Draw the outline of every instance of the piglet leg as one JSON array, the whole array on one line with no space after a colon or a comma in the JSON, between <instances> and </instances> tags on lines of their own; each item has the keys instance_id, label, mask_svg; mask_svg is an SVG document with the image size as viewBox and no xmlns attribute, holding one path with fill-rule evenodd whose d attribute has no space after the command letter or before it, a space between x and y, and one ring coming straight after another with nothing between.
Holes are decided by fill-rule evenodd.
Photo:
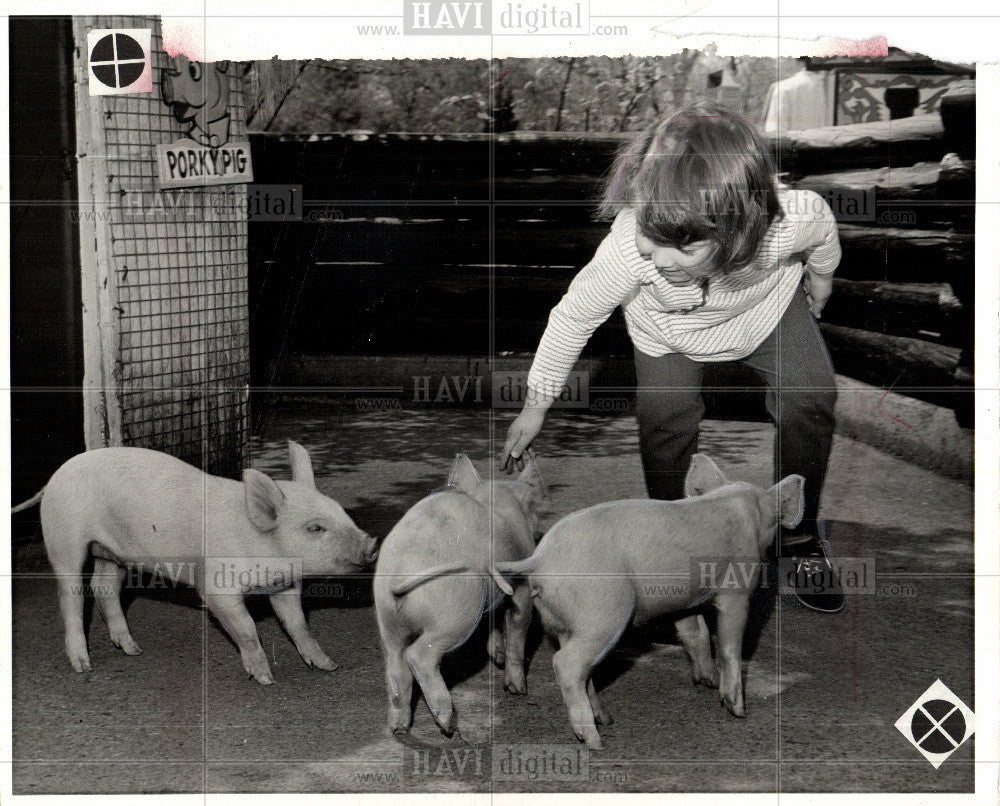
<instances>
[{"instance_id":1,"label":"piglet leg","mask_svg":"<svg viewBox=\"0 0 1000 806\"><path fill-rule=\"evenodd\" d=\"M217 618L238 646L245 670L256 680L263 685L272 685L274 681L266 655L261 646L255 624L246 608L241 595L232 592L222 593L206 593L204 599L206 605Z\"/></svg>"},{"instance_id":2,"label":"piglet leg","mask_svg":"<svg viewBox=\"0 0 1000 806\"><path fill-rule=\"evenodd\" d=\"M100 611L108 627L112 643L129 655L141 655L141 650L130 634L121 603L120 592L126 573L125 568L103 558L95 557L91 585Z\"/></svg>"},{"instance_id":3,"label":"piglet leg","mask_svg":"<svg viewBox=\"0 0 1000 806\"><path fill-rule=\"evenodd\" d=\"M326 654L312 635L306 622L301 603L301 587L299 583L294 586L273 594L269 597L274 610L285 629L292 639L300 655L307 665L325 671L333 671L339 667Z\"/></svg>"},{"instance_id":4,"label":"piglet leg","mask_svg":"<svg viewBox=\"0 0 1000 806\"><path fill-rule=\"evenodd\" d=\"M749 597L746 591L721 592L716 597L718 647L721 661L720 697L722 702L733 716L746 717L742 681L741 663L742 655L742 640L748 611Z\"/></svg>"},{"instance_id":5,"label":"piglet leg","mask_svg":"<svg viewBox=\"0 0 1000 806\"><path fill-rule=\"evenodd\" d=\"M505 640L506 644L505 681L505 688L512 693L526 694L526 683L524 669L524 653L527 633L532 617L533 609L528 585L523 584L514 590L510 605L505 614Z\"/></svg>"},{"instance_id":6,"label":"piglet leg","mask_svg":"<svg viewBox=\"0 0 1000 806\"><path fill-rule=\"evenodd\" d=\"M719 687L719 677L715 662L712 657L710 635L707 625L701 613L679 619L675 623L676 631L690 660L692 679L695 685L701 684L714 689Z\"/></svg>"}]
</instances>

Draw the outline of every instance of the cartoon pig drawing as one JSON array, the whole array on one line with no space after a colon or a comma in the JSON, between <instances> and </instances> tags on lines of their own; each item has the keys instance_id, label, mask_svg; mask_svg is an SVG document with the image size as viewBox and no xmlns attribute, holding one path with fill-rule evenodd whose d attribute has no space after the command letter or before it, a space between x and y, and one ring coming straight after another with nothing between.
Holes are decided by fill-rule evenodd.
<instances>
[{"instance_id":1,"label":"cartoon pig drawing","mask_svg":"<svg viewBox=\"0 0 1000 806\"><path fill-rule=\"evenodd\" d=\"M187 135L204 146L215 148L224 145L229 139L229 100L228 61L209 63L191 62L182 53L172 61L172 66L164 70L161 81L161 92L164 103L170 108L178 121L189 124Z\"/></svg>"}]
</instances>

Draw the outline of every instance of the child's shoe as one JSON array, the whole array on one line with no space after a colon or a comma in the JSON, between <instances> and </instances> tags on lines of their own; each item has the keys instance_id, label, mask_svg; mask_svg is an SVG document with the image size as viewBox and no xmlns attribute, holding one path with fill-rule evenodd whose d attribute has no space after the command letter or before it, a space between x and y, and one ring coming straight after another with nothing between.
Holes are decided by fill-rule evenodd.
<instances>
[{"instance_id":1,"label":"child's shoe","mask_svg":"<svg viewBox=\"0 0 1000 806\"><path fill-rule=\"evenodd\" d=\"M811 610L828 613L835 613L844 609L845 599L839 572L830 561L829 545L825 537L825 523L817 521L819 535L782 535L782 560L779 565L785 582L802 605Z\"/></svg>"}]
</instances>

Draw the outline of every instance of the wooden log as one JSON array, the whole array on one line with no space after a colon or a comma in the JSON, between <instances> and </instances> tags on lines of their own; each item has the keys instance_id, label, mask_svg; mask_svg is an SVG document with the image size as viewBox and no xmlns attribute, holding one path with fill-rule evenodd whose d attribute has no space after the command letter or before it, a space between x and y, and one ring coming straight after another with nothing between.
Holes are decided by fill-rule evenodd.
<instances>
[{"instance_id":1,"label":"wooden log","mask_svg":"<svg viewBox=\"0 0 1000 806\"><path fill-rule=\"evenodd\" d=\"M801 189L811 189L825 196L837 191L852 192L878 191L887 199L931 198L937 197L937 188L942 172L941 163L923 162L912 166L900 167L886 167L819 174L801 178L794 185ZM968 172L968 179L972 178L971 167Z\"/></svg>"},{"instance_id":2,"label":"wooden log","mask_svg":"<svg viewBox=\"0 0 1000 806\"><path fill-rule=\"evenodd\" d=\"M291 181L286 171L274 171L283 165L297 168L302 179L322 177L342 185L380 183L382 177L405 183L419 177L435 177L438 182L468 172L481 178L545 178L555 196L571 197L567 176L579 175L576 183L600 182L619 149L635 135L625 133L516 132L497 134L491 142L489 134L427 134L346 132L308 135L282 135L252 134L254 161L262 181ZM899 166L937 159L945 152L943 124L937 115L924 115L902 120L846 125L764 136L781 171L800 175L833 168ZM420 178L418 197L434 189Z\"/></svg>"},{"instance_id":3,"label":"wooden log","mask_svg":"<svg viewBox=\"0 0 1000 806\"><path fill-rule=\"evenodd\" d=\"M921 115L901 120L832 126L801 131L781 133L764 136L775 154L778 171L800 176L819 171L847 168L877 168L885 165L904 166L924 161L940 159L944 152L944 128L938 115Z\"/></svg>"},{"instance_id":4,"label":"wooden log","mask_svg":"<svg viewBox=\"0 0 1000 806\"><path fill-rule=\"evenodd\" d=\"M853 378L908 394L921 390L939 392L946 392L956 385L955 377L960 349L916 339L882 334L822 322L821 327L826 339L837 372Z\"/></svg>"},{"instance_id":5,"label":"wooden log","mask_svg":"<svg viewBox=\"0 0 1000 806\"><path fill-rule=\"evenodd\" d=\"M906 167L870 169L822 174L805 177L794 183L795 187L815 191L827 200L839 222L922 228L954 227L970 233L974 226L975 199L974 163L965 161L956 167L928 162Z\"/></svg>"},{"instance_id":6,"label":"wooden log","mask_svg":"<svg viewBox=\"0 0 1000 806\"><path fill-rule=\"evenodd\" d=\"M480 275L487 278L491 262L496 276L513 272L526 282L554 282L563 286L590 260L608 231L608 223L584 218L576 221L547 218L548 209L532 212L542 218L495 220L492 232L484 209L454 208L417 213L435 218L406 219L382 216L376 218L309 223L251 223L252 254L270 259L300 260L329 266L322 271L349 272L352 261L362 273L368 264L395 265L394 271L418 272L422 283L452 275L444 267L480 264ZM842 224L839 228L843 255L836 277L847 279L929 283L950 282L959 298L970 301L974 283L974 235L945 230L912 230Z\"/></svg>"},{"instance_id":7,"label":"wooden log","mask_svg":"<svg viewBox=\"0 0 1000 806\"><path fill-rule=\"evenodd\" d=\"M824 127L801 131L764 134L763 139L774 156L778 170L800 175L833 168L879 167L888 164L901 166L923 161L940 159L944 152L944 127L939 115L921 115L909 119ZM577 172L593 167L594 161L583 161L582 157L597 156L598 171L602 160L610 161L619 146L629 142L631 135L590 134L543 132L515 132L498 135L495 150L497 173L504 174L506 170L557 170Z\"/></svg>"},{"instance_id":8,"label":"wooden log","mask_svg":"<svg viewBox=\"0 0 1000 806\"><path fill-rule=\"evenodd\" d=\"M871 300L898 306L925 306L941 311L951 311L961 309L962 305L947 283L916 283L906 284L871 281L849 281L834 278L834 292L856 301L863 300Z\"/></svg>"},{"instance_id":9,"label":"wooden log","mask_svg":"<svg viewBox=\"0 0 1000 806\"><path fill-rule=\"evenodd\" d=\"M947 150L941 119L936 115L923 115L903 120L836 126L764 136L773 156L777 170L792 181L805 175L842 169L877 168L888 165L903 167L926 161L938 161ZM552 197L571 197L574 190L595 187L598 195L602 189L600 182L613 161L616 143L563 137L550 138L547 133L500 135L494 150L494 177L499 189L496 198L518 198L518 184L523 183L521 194L532 191L533 185L543 185Z\"/></svg>"},{"instance_id":10,"label":"wooden log","mask_svg":"<svg viewBox=\"0 0 1000 806\"><path fill-rule=\"evenodd\" d=\"M959 298L963 298L955 286L974 279L974 234L947 230L906 229L895 227L875 227L841 223L838 227L843 256L836 275L844 279L879 280L895 282L950 282Z\"/></svg>"},{"instance_id":11,"label":"wooden log","mask_svg":"<svg viewBox=\"0 0 1000 806\"><path fill-rule=\"evenodd\" d=\"M538 267L535 274L546 274L550 266L578 268L591 258L608 230L608 223L584 221L577 223L536 219L527 221L497 222L492 230L484 210L472 210L454 221L443 218L412 220L389 218L328 222L321 225L293 225L301 233L289 243L279 243L281 229L274 226L271 237L260 237L261 248L271 251L282 251L286 246L306 251L311 261L347 264L353 261L426 267L479 264L485 277L489 265Z\"/></svg>"},{"instance_id":12,"label":"wooden log","mask_svg":"<svg viewBox=\"0 0 1000 806\"><path fill-rule=\"evenodd\" d=\"M971 313L964 308L947 283L923 284L903 284L872 281L853 281L834 278L834 291L823 312L823 321L830 323L885 334L915 338L958 347L962 346L966 327L971 321Z\"/></svg>"}]
</instances>

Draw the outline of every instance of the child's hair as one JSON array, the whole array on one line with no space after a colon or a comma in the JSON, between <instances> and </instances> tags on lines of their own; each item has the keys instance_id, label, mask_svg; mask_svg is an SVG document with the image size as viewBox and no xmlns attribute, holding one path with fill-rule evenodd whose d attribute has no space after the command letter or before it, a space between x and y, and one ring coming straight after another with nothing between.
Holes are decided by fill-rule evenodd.
<instances>
[{"instance_id":1,"label":"child's hair","mask_svg":"<svg viewBox=\"0 0 1000 806\"><path fill-rule=\"evenodd\" d=\"M781 215L770 152L752 126L741 117L716 104L703 103L682 110L650 126L618 153L601 206L601 214L612 216L628 206L635 209L639 231L653 242L671 246L682 246L707 239L717 245L713 260L717 268L727 273L747 266L753 259L771 223Z\"/></svg>"}]
</instances>

